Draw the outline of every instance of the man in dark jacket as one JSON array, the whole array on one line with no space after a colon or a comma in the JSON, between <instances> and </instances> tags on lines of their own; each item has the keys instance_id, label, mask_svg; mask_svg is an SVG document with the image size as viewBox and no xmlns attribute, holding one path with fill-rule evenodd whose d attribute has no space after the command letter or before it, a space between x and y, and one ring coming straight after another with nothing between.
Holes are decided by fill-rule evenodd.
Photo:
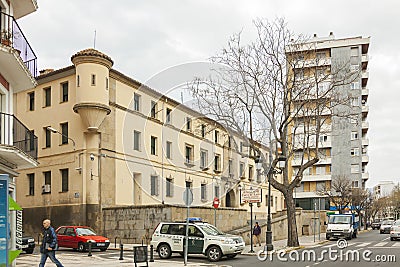
<instances>
[{"instance_id":1,"label":"man in dark jacket","mask_svg":"<svg viewBox=\"0 0 400 267\"><path fill-rule=\"evenodd\" d=\"M55 251L57 248L57 237L53 227L51 227L51 220L47 219L43 221L43 228L44 226L43 235L43 240L40 248L41 256L41 260L39 266L40 267L44 267L48 257L50 258L52 262L56 264L57 267L63 267L63 265L56 259L55 255Z\"/></svg>"},{"instance_id":2,"label":"man in dark jacket","mask_svg":"<svg viewBox=\"0 0 400 267\"><path fill-rule=\"evenodd\" d=\"M261 228L258 223L259 222L256 222L254 227L253 230L253 235L255 238L254 243L256 247L257 245L257 241L259 244L260 247L261 245L261 238L260 240L261 234Z\"/></svg>"}]
</instances>

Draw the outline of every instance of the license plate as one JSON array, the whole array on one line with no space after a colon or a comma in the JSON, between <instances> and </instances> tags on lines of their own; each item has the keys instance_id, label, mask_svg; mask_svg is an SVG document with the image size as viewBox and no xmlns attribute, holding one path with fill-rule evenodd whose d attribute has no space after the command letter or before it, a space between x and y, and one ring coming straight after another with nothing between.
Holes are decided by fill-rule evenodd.
<instances>
[{"instance_id":1,"label":"license plate","mask_svg":"<svg viewBox=\"0 0 400 267\"><path fill-rule=\"evenodd\" d=\"M342 234L339 233L334 233L334 235L338 236Z\"/></svg>"},{"instance_id":2,"label":"license plate","mask_svg":"<svg viewBox=\"0 0 400 267\"><path fill-rule=\"evenodd\" d=\"M105 246L105 243L97 243L97 246Z\"/></svg>"}]
</instances>

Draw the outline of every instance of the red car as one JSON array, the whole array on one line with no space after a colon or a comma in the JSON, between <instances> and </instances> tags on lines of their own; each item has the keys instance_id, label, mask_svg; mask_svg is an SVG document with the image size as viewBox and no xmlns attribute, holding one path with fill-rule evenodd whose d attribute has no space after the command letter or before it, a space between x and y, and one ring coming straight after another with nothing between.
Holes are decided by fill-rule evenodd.
<instances>
[{"instance_id":1,"label":"red car","mask_svg":"<svg viewBox=\"0 0 400 267\"><path fill-rule=\"evenodd\" d=\"M99 249L102 251L106 251L110 243L109 239L105 237L96 234L90 227L84 226L60 226L56 231L58 242L58 247L65 247L72 248L81 252L86 251L89 247L89 242L91 242L93 249Z\"/></svg>"}]
</instances>

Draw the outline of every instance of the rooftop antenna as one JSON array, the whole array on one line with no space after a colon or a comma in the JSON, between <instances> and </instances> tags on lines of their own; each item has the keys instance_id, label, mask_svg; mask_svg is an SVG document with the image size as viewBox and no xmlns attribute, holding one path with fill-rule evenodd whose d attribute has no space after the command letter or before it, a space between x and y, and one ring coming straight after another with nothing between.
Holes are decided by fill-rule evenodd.
<instances>
[{"instance_id":1,"label":"rooftop antenna","mask_svg":"<svg viewBox=\"0 0 400 267\"><path fill-rule=\"evenodd\" d=\"M183 91L181 91L181 102L183 105Z\"/></svg>"},{"instance_id":2,"label":"rooftop antenna","mask_svg":"<svg viewBox=\"0 0 400 267\"><path fill-rule=\"evenodd\" d=\"M96 29L94 32L94 50L96 47Z\"/></svg>"}]
</instances>

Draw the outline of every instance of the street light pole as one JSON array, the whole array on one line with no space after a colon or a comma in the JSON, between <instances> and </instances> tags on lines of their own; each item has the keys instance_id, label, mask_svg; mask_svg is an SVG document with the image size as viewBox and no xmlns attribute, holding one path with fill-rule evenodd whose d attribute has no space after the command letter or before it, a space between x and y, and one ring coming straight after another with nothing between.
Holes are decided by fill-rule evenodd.
<instances>
[{"instance_id":1,"label":"street light pole","mask_svg":"<svg viewBox=\"0 0 400 267\"><path fill-rule=\"evenodd\" d=\"M269 155L269 159L270 165L268 173L268 196L267 203L268 207L267 222L266 241L266 250L268 251L272 251L273 249L272 238L272 234L271 223L272 225L271 216L271 179L273 174L272 165L272 155L270 151Z\"/></svg>"},{"instance_id":2,"label":"street light pole","mask_svg":"<svg viewBox=\"0 0 400 267\"><path fill-rule=\"evenodd\" d=\"M51 127L49 126L50 127L45 128L49 131L53 133L57 133L64 137L65 137L70 140L72 141L73 145L73 150L76 150L76 144L74 140L68 136Z\"/></svg>"}]
</instances>

